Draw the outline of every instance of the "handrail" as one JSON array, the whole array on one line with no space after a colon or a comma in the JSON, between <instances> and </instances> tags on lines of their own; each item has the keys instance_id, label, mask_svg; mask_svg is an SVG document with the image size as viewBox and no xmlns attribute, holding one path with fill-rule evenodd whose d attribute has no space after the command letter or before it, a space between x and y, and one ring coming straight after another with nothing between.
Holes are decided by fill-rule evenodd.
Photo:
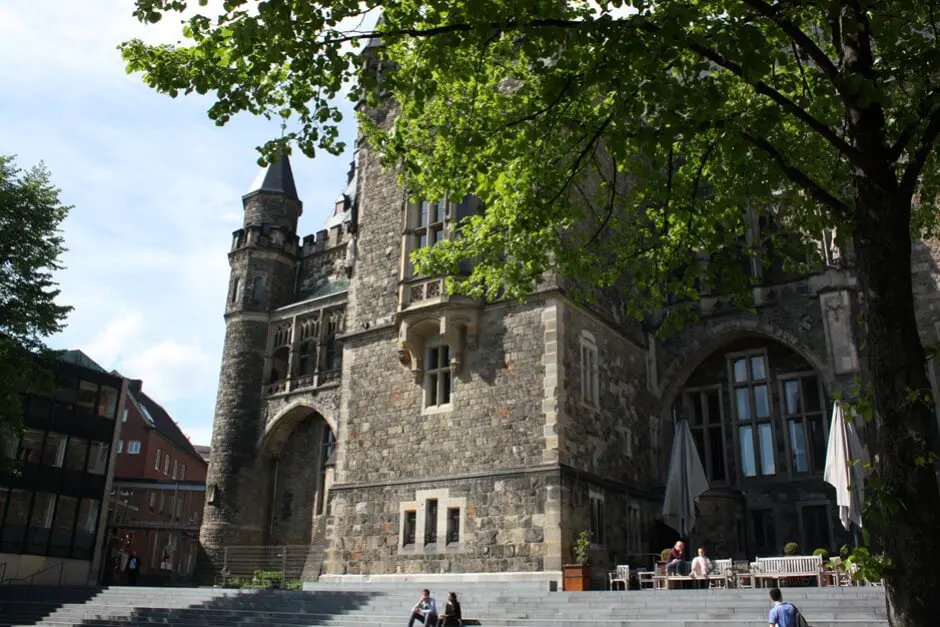
<instances>
[{"instance_id":1,"label":"handrail","mask_svg":"<svg viewBox=\"0 0 940 627\"><path fill-rule=\"evenodd\" d=\"M59 563L46 567L27 576L20 578L12 578L3 582L11 585L15 582L19 582L28 579L30 580L29 586L32 586L36 576L43 573L56 568L59 568L58 586L61 586L64 573L64 562L59 562Z\"/></svg>"}]
</instances>

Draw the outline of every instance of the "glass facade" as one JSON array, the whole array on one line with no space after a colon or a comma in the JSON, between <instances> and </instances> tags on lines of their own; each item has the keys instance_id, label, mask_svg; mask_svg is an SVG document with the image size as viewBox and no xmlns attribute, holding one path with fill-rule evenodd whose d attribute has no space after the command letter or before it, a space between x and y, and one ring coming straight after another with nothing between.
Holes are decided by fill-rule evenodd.
<instances>
[{"instance_id":1,"label":"glass facade","mask_svg":"<svg viewBox=\"0 0 940 627\"><path fill-rule=\"evenodd\" d=\"M100 507L110 463L110 448L115 428L121 384L120 377L64 362L56 365L56 389L52 397L24 396L24 431L7 452L13 461L0 477L0 551L79 559L91 559L98 529Z\"/></svg>"}]
</instances>

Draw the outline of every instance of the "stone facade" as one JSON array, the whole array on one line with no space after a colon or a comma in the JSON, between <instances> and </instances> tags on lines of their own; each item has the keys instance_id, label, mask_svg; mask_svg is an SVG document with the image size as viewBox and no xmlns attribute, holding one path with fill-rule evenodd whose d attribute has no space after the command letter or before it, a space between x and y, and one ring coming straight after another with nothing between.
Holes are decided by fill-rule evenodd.
<instances>
[{"instance_id":1,"label":"stone facade","mask_svg":"<svg viewBox=\"0 0 940 627\"><path fill-rule=\"evenodd\" d=\"M473 576L482 573L556 581L581 530L593 532L592 557L598 573L616 564L648 565L676 536L660 521L675 418L689 418L712 488L699 499L699 520L690 542L706 546L713 557L743 557L779 553L786 542L795 541L807 552L820 547L837 549L847 538L836 517L832 489L823 482L819 449L825 446L833 395L850 385L859 372L855 285L850 258L823 236L823 267L808 277L759 276L754 312L742 313L713 295L701 299L701 320L669 338L653 339L622 317L622 302L606 294L589 307L576 303L561 282L547 282L525 303L481 303L446 295L438 278L413 275L410 251L449 233L451 221L479 209L465 199L427 203L410 198L367 146L360 145L349 179L324 230L300 240L295 230L301 207L286 160L245 198L245 227L234 233L223 357L201 540L211 558L227 545L308 545L306 576L339 579L369 575ZM922 331L927 343L940 339L937 242L917 244L913 269Z\"/></svg>"}]
</instances>

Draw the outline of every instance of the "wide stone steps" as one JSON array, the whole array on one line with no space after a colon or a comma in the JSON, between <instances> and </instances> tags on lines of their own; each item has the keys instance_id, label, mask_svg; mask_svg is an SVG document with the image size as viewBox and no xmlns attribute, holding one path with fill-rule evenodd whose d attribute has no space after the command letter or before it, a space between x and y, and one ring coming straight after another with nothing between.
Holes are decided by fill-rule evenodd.
<instances>
[{"instance_id":1,"label":"wide stone steps","mask_svg":"<svg viewBox=\"0 0 940 627\"><path fill-rule=\"evenodd\" d=\"M157 625L177 625L181 627L326 626L334 627L403 626L422 584L340 586L316 585L309 591L252 591L185 588L143 588L73 589L0 587L0 626L35 625L63 627L67 625L153 627ZM770 602L766 590L723 590L592 592L581 593L547 592L543 584L517 582L509 584L428 584L441 606L448 590L454 589L460 594L465 616L475 618L485 627L585 627L592 625L635 627L701 627L765 625ZM875 588L786 588L785 597L801 608L814 627L885 627L887 623L883 589Z\"/></svg>"}]
</instances>

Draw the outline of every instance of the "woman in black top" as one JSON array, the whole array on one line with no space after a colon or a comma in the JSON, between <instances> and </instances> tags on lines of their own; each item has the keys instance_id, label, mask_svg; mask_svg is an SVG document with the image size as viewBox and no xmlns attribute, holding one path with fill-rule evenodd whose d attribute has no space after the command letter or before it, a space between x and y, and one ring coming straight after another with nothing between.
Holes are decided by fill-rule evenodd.
<instances>
[{"instance_id":1,"label":"woman in black top","mask_svg":"<svg viewBox=\"0 0 940 627\"><path fill-rule=\"evenodd\" d=\"M449 592L445 608L444 613L439 616L438 627L462 627L462 622L461 607L455 592Z\"/></svg>"}]
</instances>

